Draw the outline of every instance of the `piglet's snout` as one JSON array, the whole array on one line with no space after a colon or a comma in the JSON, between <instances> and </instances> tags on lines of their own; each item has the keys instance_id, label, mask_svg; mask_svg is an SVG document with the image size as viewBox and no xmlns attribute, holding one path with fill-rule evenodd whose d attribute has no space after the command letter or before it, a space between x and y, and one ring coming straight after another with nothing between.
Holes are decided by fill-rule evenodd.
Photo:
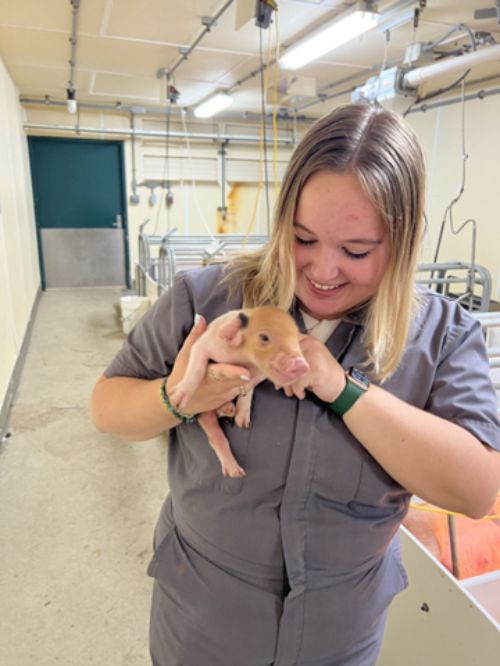
<instances>
[{"instance_id":1,"label":"piglet's snout","mask_svg":"<svg viewBox=\"0 0 500 666\"><path fill-rule=\"evenodd\" d=\"M300 378L310 370L310 367L306 360L301 356L292 357L284 358L281 363L278 364L277 369L291 382Z\"/></svg>"}]
</instances>

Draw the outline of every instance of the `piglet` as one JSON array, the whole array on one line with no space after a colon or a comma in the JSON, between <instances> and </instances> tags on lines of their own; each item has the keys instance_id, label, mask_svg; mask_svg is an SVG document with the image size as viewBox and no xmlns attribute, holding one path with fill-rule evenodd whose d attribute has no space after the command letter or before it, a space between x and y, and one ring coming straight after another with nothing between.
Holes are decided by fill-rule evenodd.
<instances>
[{"instance_id":1,"label":"piglet","mask_svg":"<svg viewBox=\"0 0 500 666\"><path fill-rule=\"evenodd\" d=\"M307 373L310 368L301 351L299 343L300 334L292 317L283 310L271 305L228 312L212 321L205 331L192 347L188 364L184 377L170 392L170 399L175 408L181 412L205 376L209 362L234 364L246 367L251 373L251 380L244 383L244 390L236 402L235 422L240 427L248 427L250 423L250 410L254 387L266 378L280 387L293 383ZM246 475L232 454L229 443L218 423L216 413L212 411L201 414L198 420L221 463L223 476L236 477Z\"/></svg>"}]
</instances>

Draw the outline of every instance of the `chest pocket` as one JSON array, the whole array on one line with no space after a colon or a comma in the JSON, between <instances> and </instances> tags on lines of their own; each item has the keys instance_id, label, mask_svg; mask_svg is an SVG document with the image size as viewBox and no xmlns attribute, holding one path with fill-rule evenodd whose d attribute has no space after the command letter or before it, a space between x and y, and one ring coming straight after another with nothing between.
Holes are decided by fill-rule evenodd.
<instances>
[{"instance_id":1,"label":"chest pocket","mask_svg":"<svg viewBox=\"0 0 500 666\"><path fill-rule=\"evenodd\" d=\"M189 479L192 488L198 487L228 494L236 494L240 492L245 478L232 478L223 476L219 459L210 444L205 433L198 424L180 425L171 437L171 441L174 445L169 448L169 480L172 488L176 488L178 484L177 479ZM238 463L245 469L246 458L250 434L249 429L239 428L222 419L218 423L230 444L231 450Z\"/></svg>"},{"instance_id":2,"label":"chest pocket","mask_svg":"<svg viewBox=\"0 0 500 666\"><path fill-rule=\"evenodd\" d=\"M338 418L324 410L318 417L315 424L314 447L314 480L315 492L326 501L339 502L343 504L347 504L356 498L361 480L364 457L362 447Z\"/></svg>"}]
</instances>

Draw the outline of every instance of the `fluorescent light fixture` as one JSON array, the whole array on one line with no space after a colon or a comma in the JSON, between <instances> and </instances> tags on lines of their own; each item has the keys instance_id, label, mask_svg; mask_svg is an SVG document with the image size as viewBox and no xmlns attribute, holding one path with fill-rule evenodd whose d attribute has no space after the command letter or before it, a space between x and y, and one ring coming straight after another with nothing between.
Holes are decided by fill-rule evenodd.
<instances>
[{"instance_id":1,"label":"fluorescent light fixture","mask_svg":"<svg viewBox=\"0 0 500 666\"><path fill-rule=\"evenodd\" d=\"M233 97L227 93L217 93L203 102L194 109L194 115L198 118L207 118L212 116L231 105L233 102Z\"/></svg>"},{"instance_id":2,"label":"fluorescent light fixture","mask_svg":"<svg viewBox=\"0 0 500 666\"><path fill-rule=\"evenodd\" d=\"M363 10L357 10L316 31L288 49L279 62L284 69L296 69L305 65L371 29L376 26L380 19L380 15L374 12Z\"/></svg>"}]
</instances>

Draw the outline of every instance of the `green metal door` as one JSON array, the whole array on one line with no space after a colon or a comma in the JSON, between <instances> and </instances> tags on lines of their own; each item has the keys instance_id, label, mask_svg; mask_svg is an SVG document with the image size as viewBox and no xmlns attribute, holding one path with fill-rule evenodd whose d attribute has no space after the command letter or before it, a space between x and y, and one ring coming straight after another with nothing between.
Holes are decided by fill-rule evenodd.
<instances>
[{"instance_id":1,"label":"green metal door","mask_svg":"<svg viewBox=\"0 0 500 666\"><path fill-rule=\"evenodd\" d=\"M29 147L43 287L109 286L114 285L123 286L128 283L127 270L128 246L122 142L38 137L29 137Z\"/></svg>"}]
</instances>

